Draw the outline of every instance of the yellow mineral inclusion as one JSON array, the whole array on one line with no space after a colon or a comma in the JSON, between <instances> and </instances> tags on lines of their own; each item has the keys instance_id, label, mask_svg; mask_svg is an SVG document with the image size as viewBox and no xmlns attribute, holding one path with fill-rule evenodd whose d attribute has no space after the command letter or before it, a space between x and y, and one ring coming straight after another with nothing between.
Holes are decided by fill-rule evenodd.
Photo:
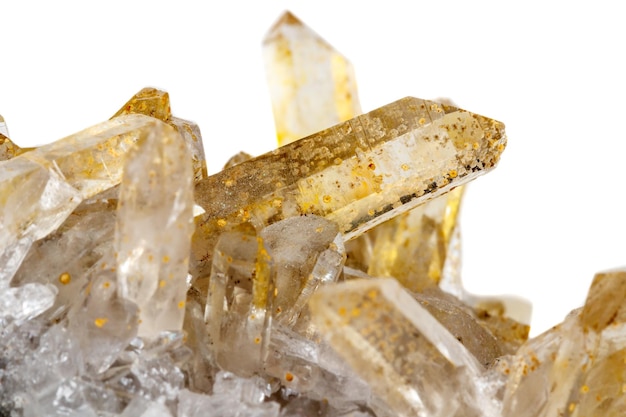
<instances>
[{"instance_id":1,"label":"yellow mineral inclusion","mask_svg":"<svg viewBox=\"0 0 626 417\"><path fill-rule=\"evenodd\" d=\"M106 318L96 318L94 321L95 326L99 328L102 328L108 321L108 319Z\"/></svg>"},{"instance_id":2,"label":"yellow mineral inclusion","mask_svg":"<svg viewBox=\"0 0 626 417\"><path fill-rule=\"evenodd\" d=\"M59 276L59 282L64 285L66 285L70 283L71 281L71 277L69 273L65 272Z\"/></svg>"},{"instance_id":3,"label":"yellow mineral inclusion","mask_svg":"<svg viewBox=\"0 0 626 417\"><path fill-rule=\"evenodd\" d=\"M327 127L357 116L360 112L354 73L351 63L317 34L289 12L286 12L269 31L263 42L263 50L267 77L270 90L279 146L289 143Z\"/></svg>"},{"instance_id":4,"label":"yellow mineral inclusion","mask_svg":"<svg viewBox=\"0 0 626 417\"><path fill-rule=\"evenodd\" d=\"M268 298L271 282L270 257L263 243L263 239L261 237L257 237L258 248L257 257L255 264L255 273L253 283L253 299L252 303L254 307L263 309L267 307Z\"/></svg>"}]
</instances>

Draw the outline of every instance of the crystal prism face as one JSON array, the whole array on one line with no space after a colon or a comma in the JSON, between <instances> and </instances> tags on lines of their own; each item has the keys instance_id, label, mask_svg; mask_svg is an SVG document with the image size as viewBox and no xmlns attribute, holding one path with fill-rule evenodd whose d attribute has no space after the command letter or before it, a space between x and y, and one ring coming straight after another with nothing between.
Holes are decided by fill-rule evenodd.
<instances>
[{"instance_id":1,"label":"crystal prism face","mask_svg":"<svg viewBox=\"0 0 626 417\"><path fill-rule=\"evenodd\" d=\"M270 90L279 146L286 144L357 116L361 113L353 68L350 62L312 30L287 11L270 30L263 41L263 51L267 77Z\"/></svg>"}]
</instances>

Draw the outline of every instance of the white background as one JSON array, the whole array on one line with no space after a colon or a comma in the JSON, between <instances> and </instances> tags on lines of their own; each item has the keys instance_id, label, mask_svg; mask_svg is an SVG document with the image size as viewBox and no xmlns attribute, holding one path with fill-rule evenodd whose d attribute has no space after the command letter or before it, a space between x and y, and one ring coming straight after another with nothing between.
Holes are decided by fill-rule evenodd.
<instances>
[{"instance_id":1,"label":"white background","mask_svg":"<svg viewBox=\"0 0 626 417\"><path fill-rule=\"evenodd\" d=\"M559 322L568 311L582 304L594 272L626 264L623 242L626 231L624 171L626 155L626 121L624 117L626 24L618 2L510 2L412 1L345 2L320 0L312 2L280 1L165 2L159 1L55 2L0 2L0 112L6 119L12 138L22 146L46 143L107 119L144 85L169 90L174 115L199 122L204 137L210 172L216 172L229 156L241 150L257 155L275 147L272 118L260 47L263 35L284 10L288 8L354 62L364 112L408 95L424 98L450 97L462 108L505 122L510 142L498 168L470 185L462 213L464 240L464 279L470 291L482 294L518 294L534 302L534 335Z\"/></svg>"}]
</instances>

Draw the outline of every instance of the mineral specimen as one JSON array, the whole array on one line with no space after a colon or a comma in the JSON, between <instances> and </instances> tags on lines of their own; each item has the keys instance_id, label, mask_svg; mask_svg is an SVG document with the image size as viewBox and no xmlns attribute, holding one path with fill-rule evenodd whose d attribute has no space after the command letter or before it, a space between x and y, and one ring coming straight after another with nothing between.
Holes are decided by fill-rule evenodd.
<instances>
[{"instance_id":1,"label":"mineral specimen","mask_svg":"<svg viewBox=\"0 0 626 417\"><path fill-rule=\"evenodd\" d=\"M408 97L361 115L351 64L289 12L270 31L263 44L280 148L255 158L242 152L230 159L222 172L208 177L199 128L195 123L173 117L167 92L148 87L133 96L110 120L48 145L32 149L21 148L9 140L5 122L0 123L0 416L200 417L204 415L278 417L313 415L330 417L457 416L517 417L546 416L620 416L626 414L626 269L596 274L585 304L548 332L528 341L527 315L525 302L474 296L462 289L460 273L460 231L456 219L465 183L494 168L507 142L502 123L442 103Z\"/></svg>"}]
</instances>

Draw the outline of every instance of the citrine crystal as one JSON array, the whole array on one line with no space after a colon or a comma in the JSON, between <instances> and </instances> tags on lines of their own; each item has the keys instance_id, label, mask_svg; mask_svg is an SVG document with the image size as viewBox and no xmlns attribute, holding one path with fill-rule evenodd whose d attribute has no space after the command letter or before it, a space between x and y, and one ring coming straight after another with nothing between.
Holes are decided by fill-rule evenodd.
<instances>
[{"instance_id":1,"label":"citrine crystal","mask_svg":"<svg viewBox=\"0 0 626 417\"><path fill-rule=\"evenodd\" d=\"M263 42L263 51L268 82L270 90L279 146L284 145L328 127L355 117L361 113L356 87L354 72L350 62L312 30L304 24L290 12L286 12L268 32Z\"/></svg>"}]
</instances>

